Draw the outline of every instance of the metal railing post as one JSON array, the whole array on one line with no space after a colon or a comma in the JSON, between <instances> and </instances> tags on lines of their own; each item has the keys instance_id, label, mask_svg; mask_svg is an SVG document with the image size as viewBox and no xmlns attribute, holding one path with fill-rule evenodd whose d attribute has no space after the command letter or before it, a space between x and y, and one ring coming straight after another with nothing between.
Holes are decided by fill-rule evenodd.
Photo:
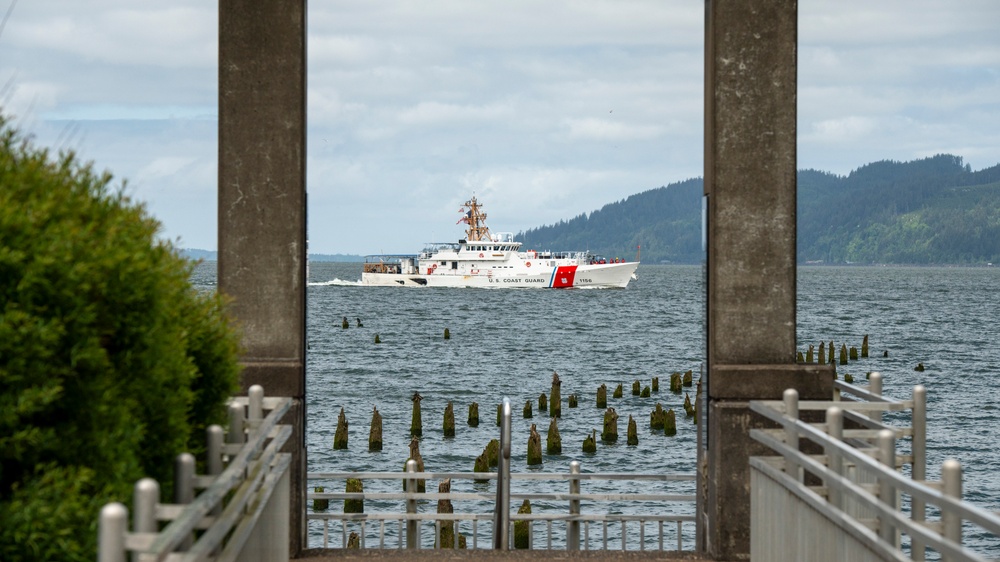
<instances>
[{"instance_id":1,"label":"metal railing post","mask_svg":"<svg viewBox=\"0 0 1000 562\"><path fill-rule=\"evenodd\" d=\"M256 429L262 421L264 417L263 412L263 406L264 390L262 386L256 384L249 387L248 392L248 417L249 425L252 431Z\"/></svg>"},{"instance_id":2,"label":"metal railing post","mask_svg":"<svg viewBox=\"0 0 1000 562\"><path fill-rule=\"evenodd\" d=\"M213 424L206 428L206 451L207 459L206 466L207 474L214 476L221 474L223 470L223 452L224 432L220 425Z\"/></svg>"},{"instance_id":3,"label":"metal railing post","mask_svg":"<svg viewBox=\"0 0 1000 562\"><path fill-rule=\"evenodd\" d=\"M880 460L891 472L896 470L895 437L892 430L885 429L878 432L877 439ZM879 494L881 501L894 510L899 510L898 499L895 488L892 484L890 479L880 476ZM891 524L889 518L880 518L879 533L882 539L892 544L895 548L899 548L899 537L894 525Z\"/></svg>"},{"instance_id":4,"label":"metal railing post","mask_svg":"<svg viewBox=\"0 0 1000 562\"><path fill-rule=\"evenodd\" d=\"M174 503L179 504L190 504L194 499L194 490L195 460L193 455L185 452L178 455L175 460L174 485ZM181 550L187 550L193 543L193 537L188 537L181 544Z\"/></svg>"},{"instance_id":5,"label":"metal railing post","mask_svg":"<svg viewBox=\"0 0 1000 562\"><path fill-rule=\"evenodd\" d=\"M572 551L579 550L580 531L578 520L571 520L567 522L567 549ZM581 470L581 463L575 460L570 462L569 469L570 474L569 487L569 494L573 497L580 495L580 481L578 477L574 477L574 475L579 475ZM569 512L571 516L580 514L580 499L570 499L569 504Z\"/></svg>"},{"instance_id":6,"label":"metal railing post","mask_svg":"<svg viewBox=\"0 0 1000 562\"><path fill-rule=\"evenodd\" d=\"M832 407L826 410L826 416L827 432L830 437L838 442L843 442L843 410L838 407ZM834 446L830 446L826 452L828 459L828 468L836 475L843 476L843 463L839 450ZM828 484L828 501L837 509L843 509L841 494L839 490Z\"/></svg>"},{"instance_id":7,"label":"metal railing post","mask_svg":"<svg viewBox=\"0 0 1000 562\"><path fill-rule=\"evenodd\" d=\"M143 478L136 482L133 493L133 531L137 533L158 533L158 524L156 514L157 505L160 500L160 486L156 480L151 478Z\"/></svg>"},{"instance_id":8,"label":"metal railing post","mask_svg":"<svg viewBox=\"0 0 1000 562\"><path fill-rule=\"evenodd\" d=\"M927 399L926 388L922 385L916 385L913 390L912 428L913 432L911 444L911 450L913 458L912 470L911 474L914 481L921 482L926 481L926 433L927 425L926 411ZM914 522L923 523L926 519L926 506L923 499L914 496L911 501L911 517ZM915 561L923 561L925 557L925 545L916 537L912 537L911 556Z\"/></svg>"},{"instance_id":9,"label":"metal railing post","mask_svg":"<svg viewBox=\"0 0 1000 562\"><path fill-rule=\"evenodd\" d=\"M869 392L874 395L881 397L882 395L882 375L876 371L869 374ZM883 419L883 413L880 411L873 411L869 417L874 420L881 422Z\"/></svg>"},{"instance_id":10,"label":"metal railing post","mask_svg":"<svg viewBox=\"0 0 1000 562\"><path fill-rule=\"evenodd\" d=\"M99 521L98 556L98 562L126 562L125 541L127 530L128 509L118 501L104 505L100 512Z\"/></svg>"},{"instance_id":11,"label":"metal railing post","mask_svg":"<svg viewBox=\"0 0 1000 562\"><path fill-rule=\"evenodd\" d=\"M790 388L785 390L783 394L783 399L785 410L785 416L791 420L785 427L785 441L787 445L797 451L799 447L799 439L797 427L795 425L799 418L798 397L798 391ZM799 465L791 453L785 456L786 464L786 472L794 479L798 482L802 481Z\"/></svg>"},{"instance_id":12,"label":"metal railing post","mask_svg":"<svg viewBox=\"0 0 1000 562\"><path fill-rule=\"evenodd\" d=\"M414 495L406 500L406 509L408 514L417 514L417 500L415 496L418 489L417 479L411 475L417 472L417 462L413 459L409 459L406 463L407 480L406 493ZM415 519L407 519L406 531L407 549L419 549L419 522Z\"/></svg>"},{"instance_id":13,"label":"metal railing post","mask_svg":"<svg viewBox=\"0 0 1000 562\"><path fill-rule=\"evenodd\" d=\"M235 403L230 403L228 409L228 415L229 425L226 442L229 443L240 444L245 443L244 424L245 426L245 410L242 405Z\"/></svg>"},{"instance_id":14,"label":"metal railing post","mask_svg":"<svg viewBox=\"0 0 1000 562\"><path fill-rule=\"evenodd\" d=\"M512 410L510 400L505 396L502 401L501 414L500 443L497 490L497 498L494 516L494 527L493 548L497 550L508 550L510 546L510 470Z\"/></svg>"},{"instance_id":15,"label":"metal railing post","mask_svg":"<svg viewBox=\"0 0 1000 562\"><path fill-rule=\"evenodd\" d=\"M960 500L962 496L962 469L958 460L948 459L942 465L941 472L942 490L945 495ZM942 506L941 511L942 528L944 537L958 545L962 544L962 520L959 514ZM942 552L942 559L947 561L952 558Z\"/></svg>"}]
</instances>

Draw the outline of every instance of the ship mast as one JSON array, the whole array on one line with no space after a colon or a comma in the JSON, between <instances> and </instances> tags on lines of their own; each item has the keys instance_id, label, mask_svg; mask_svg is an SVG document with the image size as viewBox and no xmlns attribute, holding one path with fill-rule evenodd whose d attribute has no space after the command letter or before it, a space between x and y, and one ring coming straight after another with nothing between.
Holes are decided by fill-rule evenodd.
<instances>
[{"instance_id":1,"label":"ship mast","mask_svg":"<svg viewBox=\"0 0 1000 562\"><path fill-rule=\"evenodd\" d=\"M465 203L461 212L465 212L465 217L459 221L464 222L469 226L466 230L466 238L468 242L481 241L492 241L491 235L485 221L487 215L482 211L474 195L470 200ZM465 211L464 207L468 207L468 211Z\"/></svg>"}]
</instances>

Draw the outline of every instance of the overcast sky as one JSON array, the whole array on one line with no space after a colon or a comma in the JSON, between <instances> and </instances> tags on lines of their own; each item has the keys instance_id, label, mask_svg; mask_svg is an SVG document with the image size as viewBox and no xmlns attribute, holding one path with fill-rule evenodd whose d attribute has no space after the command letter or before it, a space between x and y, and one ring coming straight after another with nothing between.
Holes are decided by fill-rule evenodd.
<instances>
[{"instance_id":1,"label":"overcast sky","mask_svg":"<svg viewBox=\"0 0 1000 562\"><path fill-rule=\"evenodd\" d=\"M320 253L416 253L426 241L456 241L462 234L458 206L474 193L484 203L492 230L513 232L560 221L662 185L702 176L703 52L704 3L692 0L385 1L373 0L311 1L308 8L308 174L310 251ZM18 0L0 32L0 109L40 145L73 151L128 182L128 190L163 223L163 236L190 248L217 249L217 3L204 0ZM1000 163L1000 0L806 0L799 2L798 166L845 174L867 162L888 159L905 161L941 153L956 154L977 170ZM13 0L0 0L0 14L7 14Z\"/></svg>"}]
</instances>

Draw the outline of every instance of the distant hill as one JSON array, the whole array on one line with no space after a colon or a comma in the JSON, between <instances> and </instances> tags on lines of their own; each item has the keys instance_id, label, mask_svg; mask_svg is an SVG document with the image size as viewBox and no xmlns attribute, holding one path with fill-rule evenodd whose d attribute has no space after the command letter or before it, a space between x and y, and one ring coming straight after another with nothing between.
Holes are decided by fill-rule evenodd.
<instances>
[{"instance_id":1,"label":"distant hill","mask_svg":"<svg viewBox=\"0 0 1000 562\"><path fill-rule=\"evenodd\" d=\"M941 155L909 162L883 161L865 165L845 176L814 170L798 171L798 259L800 263L972 264L1000 263L1000 165L974 172L956 155ZM692 179L640 193L566 221L521 232L517 236L528 248L562 250L581 248L604 256L633 258L639 245L643 263L698 263L702 262L701 233L702 179Z\"/></svg>"}]
</instances>

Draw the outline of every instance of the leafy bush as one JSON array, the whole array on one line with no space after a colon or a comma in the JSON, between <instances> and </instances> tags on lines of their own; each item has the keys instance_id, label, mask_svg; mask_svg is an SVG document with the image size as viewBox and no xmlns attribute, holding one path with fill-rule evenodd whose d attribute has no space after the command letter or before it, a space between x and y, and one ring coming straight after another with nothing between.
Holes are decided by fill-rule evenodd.
<instances>
[{"instance_id":1,"label":"leafy bush","mask_svg":"<svg viewBox=\"0 0 1000 562\"><path fill-rule=\"evenodd\" d=\"M148 475L159 480L169 498L173 458L182 451L202 451L206 425L225 421L224 400L235 391L238 377L238 340L218 295L197 293L188 282L192 267L170 244L155 239L160 224L124 194L124 184L112 189L110 173L96 174L90 164L80 164L72 153L55 156L34 147L0 116L0 560L94 560L98 509L109 500L128 503L135 480Z\"/></svg>"}]
</instances>

